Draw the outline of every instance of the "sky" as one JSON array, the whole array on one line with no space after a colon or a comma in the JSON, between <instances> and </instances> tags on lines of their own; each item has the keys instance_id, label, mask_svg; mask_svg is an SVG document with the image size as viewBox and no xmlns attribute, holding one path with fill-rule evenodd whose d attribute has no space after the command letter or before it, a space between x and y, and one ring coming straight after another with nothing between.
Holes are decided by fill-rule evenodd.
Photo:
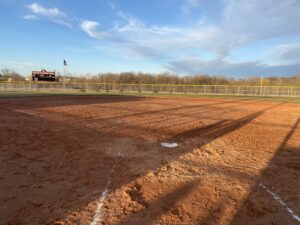
<instances>
[{"instance_id":1,"label":"sky","mask_svg":"<svg viewBox=\"0 0 300 225\"><path fill-rule=\"evenodd\" d=\"M68 64L68 72L74 75L124 71L157 73L168 72L183 75L208 74L213 75L224 75L232 77L261 76L291 76L300 73L300 0L143 0L89 0L83 1L61 0L0 0L0 69L6 68L15 70L23 75L28 75L33 70L47 69L62 72L64 58Z\"/></svg>"}]
</instances>

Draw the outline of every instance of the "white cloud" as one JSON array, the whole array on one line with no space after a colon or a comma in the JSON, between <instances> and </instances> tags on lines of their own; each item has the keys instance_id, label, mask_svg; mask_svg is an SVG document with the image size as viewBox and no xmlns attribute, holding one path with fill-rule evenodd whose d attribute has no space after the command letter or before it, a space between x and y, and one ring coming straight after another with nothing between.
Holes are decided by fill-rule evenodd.
<instances>
[{"instance_id":1,"label":"white cloud","mask_svg":"<svg viewBox=\"0 0 300 225\"><path fill-rule=\"evenodd\" d=\"M32 20L42 18L46 18L52 22L69 27L70 29L72 26L71 19L63 12L57 8L55 7L51 8L47 8L37 3L33 3L29 5L28 8L31 14L26 15L22 18L29 20Z\"/></svg>"},{"instance_id":2,"label":"white cloud","mask_svg":"<svg viewBox=\"0 0 300 225\"><path fill-rule=\"evenodd\" d=\"M119 9L113 4L109 2L109 5L120 19L119 21L114 21L114 26L106 32L109 33L109 37L106 41L111 41L118 45L117 48L121 45L133 53L140 57L151 57L149 58L158 57L168 57L185 48L193 48L197 49L201 48L215 51L224 54L225 44L224 42L218 40L218 44L214 44L217 37L221 36L220 29L216 26L210 25L206 25L202 23L196 23L195 26L186 28L169 26L147 25L140 20L126 13ZM98 34L93 37L99 38Z\"/></svg>"},{"instance_id":3,"label":"white cloud","mask_svg":"<svg viewBox=\"0 0 300 225\"><path fill-rule=\"evenodd\" d=\"M138 19L130 15L125 13L121 10L116 7L113 3L109 2L109 6L116 12L116 15L124 21L125 21L125 24L121 25L116 21L114 21L114 25L113 30L120 32L137 31L144 29L145 24Z\"/></svg>"},{"instance_id":4,"label":"white cloud","mask_svg":"<svg viewBox=\"0 0 300 225\"><path fill-rule=\"evenodd\" d=\"M85 32L91 37L99 39L103 38L108 35L104 32L101 32L97 31L97 27L99 26L99 23L95 21L86 20L82 20L80 25L81 29Z\"/></svg>"},{"instance_id":5,"label":"white cloud","mask_svg":"<svg viewBox=\"0 0 300 225\"><path fill-rule=\"evenodd\" d=\"M86 23L81 23L81 27L89 36L103 40L110 44L111 48L126 50L127 52L134 53L139 57L157 58L161 61L169 61L166 66L171 70L175 72L180 72L184 71L193 72L193 67L195 68L195 72L202 68L203 72L208 71L215 73L223 71L231 72L239 70L243 71L264 72L276 68L281 72L283 68L292 69L297 69L297 66L286 68L287 63L279 67L265 65L260 62L251 62L237 63L231 62L225 59L233 49L253 43L266 40L294 35L300 35L300 15L298 12L300 5L300 0L285 0L281 1L275 0L230 0L222 2L225 6L220 14L220 19L210 24L207 19L188 27L165 26L159 25L149 25L138 19L120 10L110 2L111 7L119 18L110 29L100 32L97 29L99 24L95 21L86 21ZM209 61L205 61L198 58L192 60L188 58L182 60L183 56L189 51L193 52L198 51L207 51L212 53L216 56L214 60ZM281 55L287 58L298 56L298 51L286 46L281 49ZM205 0L187 0L185 3L191 7L197 7ZM218 67L220 70L213 70Z\"/></svg>"},{"instance_id":6,"label":"white cloud","mask_svg":"<svg viewBox=\"0 0 300 225\"><path fill-rule=\"evenodd\" d=\"M35 15L29 14L27 16L26 14L23 18L23 19L30 20L35 20L39 18Z\"/></svg>"},{"instance_id":7,"label":"white cloud","mask_svg":"<svg viewBox=\"0 0 300 225\"><path fill-rule=\"evenodd\" d=\"M34 13L42 16L51 17L66 17L66 15L57 8L46 8L36 3L33 3L27 7Z\"/></svg>"},{"instance_id":8,"label":"white cloud","mask_svg":"<svg viewBox=\"0 0 300 225\"><path fill-rule=\"evenodd\" d=\"M206 61L192 58L187 58L185 59L170 61L166 66L166 68L171 71L176 73L191 74L201 74L222 75L226 75L239 77L255 75L257 76L261 75L266 76L277 76L294 75L299 73L300 69L300 64L298 63L293 64L289 65L280 65L274 66L263 64L259 61L241 62L236 63L221 59L210 60Z\"/></svg>"},{"instance_id":9,"label":"white cloud","mask_svg":"<svg viewBox=\"0 0 300 225\"><path fill-rule=\"evenodd\" d=\"M191 9L192 9L200 5L201 1L202 0L185 0L184 4L181 8L184 13L189 13Z\"/></svg>"},{"instance_id":10,"label":"white cloud","mask_svg":"<svg viewBox=\"0 0 300 225\"><path fill-rule=\"evenodd\" d=\"M123 45L123 47L128 47L129 51L136 53L139 56L149 57L174 55L179 51L186 48L204 49L217 52L219 54L227 54L226 46L229 45L227 39L219 39L222 35L222 30L218 27L214 25L208 25L201 23L196 23L195 26L186 28L169 26L163 26L153 25L149 26L140 20L122 11L110 2L109 4L120 20L114 22L114 26L110 29L104 32L97 31L98 23L95 21L91 21L87 20L81 23L81 29L85 31L89 36L100 39L104 38L104 33L108 35L106 41L110 41L118 45ZM143 49L146 54L143 55Z\"/></svg>"},{"instance_id":11,"label":"white cloud","mask_svg":"<svg viewBox=\"0 0 300 225\"><path fill-rule=\"evenodd\" d=\"M278 56L282 59L288 60L290 59L295 60L299 60L300 58L300 44L286 44L278 46L277 52L276 52Z\"/></svg>"},{"instance_id":12,"label":"white cloud","mask_svg":"<svg viewBox=\"0 0 300 225\"><path fill-rule=\"evenodd\" d=\"M240 42L245 42L265 39L293 34L300 32L300 24L299 26L300 16L299 12L300 4L300 0L284 0L280 1L276 0L236 0L230 0L226 5L223 14L223 22L222 26L225 31L227 30L229 35L231 35L235 38L239 37Z\"/></svg>"}]
</instances>

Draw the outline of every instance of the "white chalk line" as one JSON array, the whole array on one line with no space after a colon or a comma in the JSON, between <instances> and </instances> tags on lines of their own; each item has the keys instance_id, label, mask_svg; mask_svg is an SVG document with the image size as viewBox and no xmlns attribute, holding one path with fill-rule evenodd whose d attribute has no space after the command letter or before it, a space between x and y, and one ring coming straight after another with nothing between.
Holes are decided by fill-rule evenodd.
<instances>
[{"instance_id":1,"label":"white chalk line","mask_svg":"<svg viewBox=\"0 0 300 225\"><path fill-rule=\"evenodd\" d=\"M269 189L264 185L261 183L258 185L261 187L269 193L279 204L285 207L287 211L296 221L300 223L300 218L292 209L288 207L286 203L276 194Z\"/></svg>"},{"instance_id":2,"label":"white chalk line","mask_svg":"<svg viewBox=\"0 0 300 225\"><path fill-rule=\"evenodd\" d=\"M13 110L16 112L22 113L28 115L36 117L45 118L46 118L45 114L44 114L37 112L26 110Z\"/></svg>"},{"instance_id":3,"label":"white chalk line","mask_svg":"<svg viewBox=\"0 0 300 225\"><path fill-rule=\"evenodd\" d=\"M39 115L33 112L24 110L14 110L14 111L25 114L29 115L38 116L39 116Z\"/></svg>"},{"instance_id":4,"label":"white chalk line","mask_svg":"<svg viewBox=\"0 0 300 225\"><path fill-rule=\"evenodd\" d=\"M104 202L106 198L106 196L109 191L109 187L111 183L113 172L114 174L115 169L117 164L115 163L110 171L110 174L104 190L101 194L99 199L93 220L90 224L91 225L96 225L101 222L102 222L103 218L102 215L103 217L101 210L103 206ZM122 156L121 155L120 150L118 153L118 157Z\"/></svg>"}]
</instances>

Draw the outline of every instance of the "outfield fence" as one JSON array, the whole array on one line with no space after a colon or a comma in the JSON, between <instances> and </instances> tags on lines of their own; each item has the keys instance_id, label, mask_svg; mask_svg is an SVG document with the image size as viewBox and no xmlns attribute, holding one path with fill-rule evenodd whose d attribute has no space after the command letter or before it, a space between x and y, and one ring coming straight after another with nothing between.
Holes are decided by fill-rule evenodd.
<instances>
[{"instance_id":1,"label":"outfield fence","mask_svg":"<svg viewBox=\"0 0 300 225\"><path fill-rule=\"evenodd\" d=\"M300 87L295 86L291 87L285 86L248 86L240 85L242 86L230 85L177 85L155 84L127 84L105 83L83 83L71 82L67 83L55 82L0 82L0 92L36 92L57 93L61 92L74 93L97 93L101 92L112 93L126 93L149 94L177 94L182 95L186 94L195 95L225 95L248 96L268 96L291 97L300 97Z\"/></svg>"}]
</instances>

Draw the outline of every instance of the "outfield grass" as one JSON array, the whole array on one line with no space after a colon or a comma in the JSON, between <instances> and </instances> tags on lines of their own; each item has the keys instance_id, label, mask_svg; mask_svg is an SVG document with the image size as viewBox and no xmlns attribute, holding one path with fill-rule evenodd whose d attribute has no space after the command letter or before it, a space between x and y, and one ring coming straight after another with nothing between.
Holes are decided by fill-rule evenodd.
<instances>
[{"instance_id":1,"label":"outfield grass","mask_svg":"<svg viewBox=\"0 0 300 225\"><path fill-rule=\"evenodd\" d=\"M252 100L273 101L288 102L295 103L300 103L300 97L281 97L251 96L246 96L224 95L212 95L180 94L166 94L162 93L160 94L154 93L149 94L145 93L119 92L80 92L76 93L62 92L52 92L54 93L45 92L0 92L0 98L5 98L26 97L30 97L63 96L100 96L98 95L105 96L113 96L117 95L118 96L122 95L127 96L142 96L149 97L153 96L160 97L181 97L204 98L212 98L235 99Z\"/></svg>"}]
</instances>

